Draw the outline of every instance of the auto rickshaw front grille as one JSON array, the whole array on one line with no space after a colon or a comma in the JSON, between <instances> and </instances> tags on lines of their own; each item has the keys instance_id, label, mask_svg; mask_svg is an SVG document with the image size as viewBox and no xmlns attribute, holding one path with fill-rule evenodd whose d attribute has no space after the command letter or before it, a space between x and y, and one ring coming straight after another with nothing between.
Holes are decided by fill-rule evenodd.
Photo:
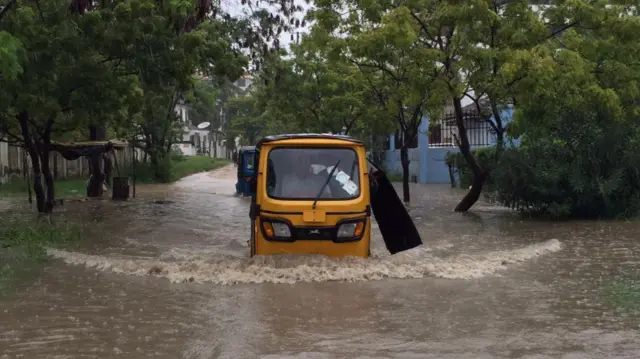
<instances>
[{"instance_id":1,"label":"auto rickshaw front grille","mask_svg":"<svg viewBox=\"0 0 640 359\"><path fill-rule=\"evenodd\" d=\"M294 229L294 238L297 240L333 240L336 234L336 229L332 227L299 227Z\"/></svg>"}]
</instances>

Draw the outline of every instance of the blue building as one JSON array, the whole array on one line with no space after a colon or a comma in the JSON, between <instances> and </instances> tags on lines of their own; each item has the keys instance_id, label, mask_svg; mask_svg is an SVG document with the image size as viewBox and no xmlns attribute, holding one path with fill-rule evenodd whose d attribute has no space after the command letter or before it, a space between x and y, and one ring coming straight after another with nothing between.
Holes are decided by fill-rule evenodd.
<instances>
[{"instance_id":1,"label":"blue building","mask_svg":"<svg viewBox=\"0 0 640 359\"><path fill-rule=\"evenodd\" d=\"M459 152L454 138L458 131L452 114L447 114L440 122L431 124L428 117L423 117L416 141L409 145L409 170L410 180L425 184L450 184L449 170L445 160L448 152ZM497 137L490 124L482 117L475 112L471 106L466 106L465 124L472 149L484 147L495 146L497 142ZM387 148L384 155L386 168L388 173L402 175L402 168L400 157L401 141L395 141L401 135L397 132L389 137ZM502 112L501 118L504 126L512 120L513 110L510 106Z\"/></svg>"}]
</instances>

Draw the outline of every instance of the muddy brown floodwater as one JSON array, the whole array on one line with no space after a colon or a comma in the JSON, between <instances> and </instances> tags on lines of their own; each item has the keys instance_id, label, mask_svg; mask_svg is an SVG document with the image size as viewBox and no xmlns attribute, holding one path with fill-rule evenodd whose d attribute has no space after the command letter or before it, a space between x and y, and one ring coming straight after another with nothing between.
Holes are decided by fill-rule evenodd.
<instances>
[{"instance_id":1,"label":"muddy brown floodwater","mask_svg":"<svg viewBox=\"0 0 640 359\"><path fill-rule=\"evenodd\" d=\"M635 272L639 267L638 222L554 222L524 221L510 211L482 202L470 214L457 214L450 211L461 193L444 186L412 186L414 202L410 211L425 240L424 247L390 257L376 232L371 259L332 259L309 256L248 259L246 242L249 236L248 199L233 197L235 169L228 167L215 172L194 175L170 186L140 187L138 198L125 203L99 202L66 204L62 214L97 223L98 231L79 248L72 251L51 250L54 260L28 281L0 299L0 358L15 358L377 358L639 358L640 352L639 317L621 315L601 300L601 284L621 274Z\"/></svg>"}]
</instances>

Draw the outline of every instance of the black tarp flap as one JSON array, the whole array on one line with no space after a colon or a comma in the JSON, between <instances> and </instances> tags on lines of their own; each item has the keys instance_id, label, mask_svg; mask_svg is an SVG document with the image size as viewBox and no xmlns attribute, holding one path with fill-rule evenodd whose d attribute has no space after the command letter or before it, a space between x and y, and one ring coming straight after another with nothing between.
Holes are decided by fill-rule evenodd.
<instances>
[{"instance_id":1,"label":"black tarp flap","mask_svg":"<svg viewBox=\"0 0 640 359\"><path fill-rule=\"evenodd\" d=\"M390 253L393 254L415 248L423 243L420 237L420 235L404 205L400 199L392 184L383 171L379 170L372 173L371 200L371 207L386 246Z\"/></svg>"},{"instance_id":2,"label":"black tarp flap","mask_svg":"<svg viewBox=\"0 0 640 359\"><path fill-rule=\"evenodd\" d=\"M57 152L61 154L64 159L69 160L75 160L81 157L89 157L98 156L104 153L109 151L113 149L113 144L109 143L103 144L91 144L81 145L77 144L66 146L68 145L58 144L52 143L52 149Z\"/></svg>"}]
</instances>

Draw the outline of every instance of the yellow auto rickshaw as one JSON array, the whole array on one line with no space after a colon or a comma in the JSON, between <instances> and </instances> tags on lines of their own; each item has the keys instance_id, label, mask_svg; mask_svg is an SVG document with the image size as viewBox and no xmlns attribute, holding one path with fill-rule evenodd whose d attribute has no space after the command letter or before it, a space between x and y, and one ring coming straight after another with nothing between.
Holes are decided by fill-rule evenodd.
<instances>
[{"instance_id":1,"label":"yellow auto rickshaw","mask_svg":"<svg viewBox=\"0 0 640 359\"><path fill-rule=\"evenodd\" d=\"M251 223L250 255L296 254L321 254L334 257L350 256L365 257L370 256L372 200L370 193L371 182L364 144L358 140L344 135L316 134L296 134L265 137L256 145L255 166L257 171L251 182L253 193L250 213ZM382 186L373 180L374 187L383 189L377 193L385 196L385 206L380 205L375 215L386 243L391 233L403 242L388 247L392 253L411 248L422 243L409 216L383 172L378 170L375 178L383 180ZM392 213L390 203L395 205L399 203L406 216L400 220ZM404 234L407 217L413 230L409 242ZM380 216L384 217L381 223Z\"/></svg>"}]
</instances>

